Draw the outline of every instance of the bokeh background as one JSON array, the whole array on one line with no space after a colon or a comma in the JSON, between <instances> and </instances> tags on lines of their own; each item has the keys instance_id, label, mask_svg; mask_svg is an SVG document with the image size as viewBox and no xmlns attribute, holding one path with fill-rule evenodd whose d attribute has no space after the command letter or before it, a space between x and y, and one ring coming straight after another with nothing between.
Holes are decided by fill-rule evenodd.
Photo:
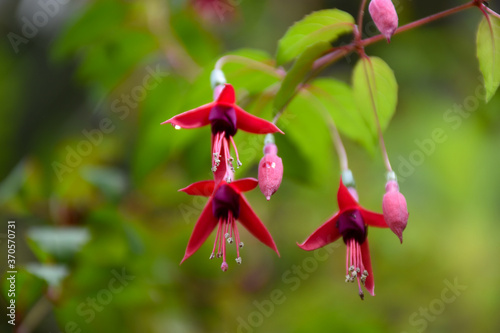
<instances>
[{"instance_id":1,"label":"bokeh background","mask_svg":"<svg viewBox=\"0 0 500 333\"><path fill-rule=\"evenodd\" d=\"M398 109L385 135L391 161L400 178L400 186L407 199L410 215L402 246L389 230L369 229L377 296L360 301L355 285L344 283L345 250L342 241L318 253L301 251L294 243L302 240L337 210L338 162L325 125L316 115L288 112L278 124L288 135L276 138L285 169L283 185L268 203L258 189L246 194L249 202L270 230L281 253L281 259L243 230L243 264L237 265L230 259L228 272L220 271L220 261L208 261L213 237L193 256L179 267L187 241L205 201L176 191L190 183L211 178L209 128L179 131L158 124L176 114L212 100L208 75L218 57L230 52L265 60L275 55L276 43L290 25L312 11L336 7L355 15L360 1L240 0L217 1L155 0L133 1L3 0L0 4L0 226L1 272L7 269L7 220L16 220L17 311L16 324L17 332L324 332L500 332L499 242L500 156L500 95L486 105L481 99L481 80L475 53L475 34L482 14L473 9L394 37L390 44L383 42L367 47L367 54L381 57L393 68L399 85ZM362 205L380 212L385 180L383 164L378 149L368 153L359 144L345 140ZM228 78L235 85L241 106L270 120L269 99L254 96L270 78L240 65L227 65ZM395 1L401 25L466 1ZM236 134L244 165L236 177L256 177L264 137ZM323 74L348 82L357 57L353 55L328 68ZM7 320L7 279L3 274L0 332L13 331ZM498 1L490 1L491 8L500 10ZM431 133L442 132L438 143Z\"/></svg>"}]
</instances>

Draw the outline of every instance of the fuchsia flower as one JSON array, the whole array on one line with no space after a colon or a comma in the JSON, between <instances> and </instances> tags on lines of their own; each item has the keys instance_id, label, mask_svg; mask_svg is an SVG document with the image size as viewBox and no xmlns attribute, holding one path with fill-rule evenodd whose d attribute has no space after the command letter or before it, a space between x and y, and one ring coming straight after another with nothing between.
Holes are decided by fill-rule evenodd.
<instances>
[{"instance_id":1,"label":"fuchsia flower","mask_svg":"<svg viewBox=\"0 0 500 333\"><path fill-rule=\"evenodd\" d=\"M210 124L212 132L212 170L214 173L215 182L218 183L222 180L232 179L232 172L234 172L233 159L230 154L230 141L234 148L238 166L242 165L241 164L236 146L233 138L238 129L248 132L258 134L262 134L279 132L283 134L281 130L272 123L252 115L235 104L235 94L233 86L229 84L225 84L220 93L213 102L201 106L192 110L187 111L176 116L162 123L162 124L171 123L176 129L201 127Z\"/></svg>"},{"instance_id":2,"label":"fuchsia flower","mask_svg":"<svg viewBox=\"0 0 500 333\"><path fill-rule=\"evenodd\" d=\"M374 22L378 29L386 38L389 43L391 38L398 26L398 16L396 11L394 5L391 0L372 0L369 5L369 12Z\"/></svg>"},{"instance_id":3,"label":"fuchsia flower","mask_svg":"<svg viewBox=\"0 0 500 333\"><path fill-rule=\"evenodd\" d=\"M339 211L309 236L302 244L297 245L304 250L311 251L317 249L335 241L342 236L347 247L346 256L346 282L352 282L356 279L358 283L359 293L361 299L365 299L361 287L362 283L370 294L374 297L374 280L367 237L367 230L368 226L384 228L388 227L382 214L369 211L361 207L341 179L337 197L339 207Z\"/></svg>"},{"instance_id":4,"label":"fuchsia flower","mask_svg":"<svg viewBox=\"0 0 500 333\"><path fill-rule=\"evenodd\" d=\"M181 264L199 249L214 229L218 227L215 240L214 245L210 259L222 257L223 261L221 268L224 272L229 268L226 259L226 240L230 245L235 241L237 254L236 262L241 265L241 259L239 251L243 246L243 242L241 242L236 222L237 219L254 237L275 251L279 255L277 248L271 235L264 225L252 209L242 193L254 189L257 185L257 180L253 178L245 178L228 183L222 180L216 187L214 181L202 181L192 184L185 188L180 190L190 195L201 195L210 197L197 222L190 238L183 258Z\"/></svg>"},{"instance_id":5,"label":"fuchsia flower","mask_svg":"<svg viewBox=\"0 0 500 333\"><path fill-rule=\"evenodd\" d=\"M277 191L280 186L282 180L283 174L283 166L282 159L277 156L278 149L275 143L266 143L264 147L264 155L260 161L259 166L258 173L259 185L261 192L265 195L267 200L270 200L271 196Z\"/></svg>"},{"instance_id":6,"label":"fuchsia flower","mask_svg":"<svg viewBox=\"0 0 500 333\"><path fill-rule=\"evenodd\" d=\"M408 213L406 200L404 196L399 192L399 187L397 181L393 180L389 180L386 184L386 193L384 194L382 206L383 206L383 213L385 220L390 228L399 238L401 243L403 242L402 234L407 225L408 218L409 214Z\"/></svg>"}]
</instances>

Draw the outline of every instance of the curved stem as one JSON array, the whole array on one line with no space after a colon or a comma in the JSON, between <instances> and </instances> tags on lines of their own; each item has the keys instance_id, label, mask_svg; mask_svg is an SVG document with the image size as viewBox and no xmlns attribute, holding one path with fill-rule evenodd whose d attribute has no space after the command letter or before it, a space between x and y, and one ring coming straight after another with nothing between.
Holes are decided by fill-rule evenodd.
<instances>
[{"instance_id":1,"label":"curved stem","mask_svg":"<svg viewBox=\"0 0 500 333\"><path fill-rule=\"evenodd\" d=\"M359 32L363 31L362 30L363 22L364 11L366 4L367 0L363 0L362 2L359 10L357 23L358 27L358 34L359 38L361 38L361 34Z\"/></svg>"},{"instance_id":2,"label":"curved stem","mask_svg":"<svg viewBox=\"0 0 500 333\"><path fill-rule=\"evenodd\" d=\"M336 61L342 57L358 49L362 49L364 47L385 39L384 35L381 34L374 36L346 45L341 48L337 48L315 61L313 66L313 70L324 67ZM475 1L471 1L467 3L435 14L410 23L400 27L395 31L394 35L407 31L448 16L469 8L477 6ZM491 11L497 15L495 12Z\"/></svg>"},{"instance_id":3,"label":"curved stem","mask_svg":"<svg viewBox=\"0 0 500 333\"><path fill-rule=\"evenodd\" d=\"M485 10L489 13L496 17L496 18L500 19L500 14L499 14L488 7L485 7Z\"/></svg>"},{"instance_id":4,"label":"curved stem","mask_svg":"<svg viewBox=\"0 0 500 333\"><path fill-rule=\"evenodd\" d=\"M329 53L317 59L312 66L313 70L319 70L328 65L338 60L346 55L350 53L354 50L354 46L355 45L351 44L350 45L344 46L340 48L336 48Z\"/></svg>"},{"instance_id":5,"label":"curved stem","mask_svg":"<svg viewBox=\"0 0 500 333\"><path fill-rule=\"evenodd\" d=\"M383 156L384 161L387 171L392 171L392 169L388 156L379 119L378 115L377 108L371 82L375 82L375 76L373 68L370 59L363 52L362 56L366 62L363 62L363 67L366 79L368 84L368 88L373 111L374 113L375 121L380 148ZM367 63L367 61L370 68L367 68ZM370 73L372 77L370 79Z\"/></svg>"},{"instance_id":6,"label":"curved stem","mask_svg":"<svg viewBox=\"0 0 500 333\"><path fill-rule=\"evenodd\" d=\"M221 70L224 65L228 63L238 63L243 64L258 70L265 72L278 78L282 79L286 75L282 69L277 69L274 67L252 59L246 57L235 55L226 55L220 58L219 58L215 65L215 69Z\"/></svg>"},{"instance_id":7,"label":"curved stem","mask_svg":"<svg viewBox=\"0 0 500 333\"><path fill-rule=\"evenodd\" d=\"M311 97L314 103L315 102L317 106L328 125L334 146L336 150L337 154L339 158L339 162L341 171L348 170L348 160L346 151L339 133L334 121L330 115L328 111L313 93L312 94L307 88L301 91Z\"/></svg>"},{"instance_id":8,"label":"curved stem","mask_svg":"<svg viewBox=\"0 0 500 333\"><path fill-rule=\"evenodd\" d=\"M323 68L356 50L363 52L364 47L374 43L385 39L384 35L380 34L366 39L361 39L350 44L339 47L332 48L330 52L313 62L312 71L314 73L320 72ZM472 7L477 6L476 0L473 0L467 3L429 16L402 26L395 31L394 35L423 25ZM254 68L268 72L281 78L286 75L281 70L244 57L227 55L221 58L216 64L216 68L220 69L225 63L233 61L236 62L243 62L250 65L251 63ZM289 103L296 95L302 86L317 75L312 74L298 87L296 91L282 109L278 111L273 120L274 125L282 114ZM358 24L363 15L360 10L358 17ZM363 11L367 1L363 0L362 7ZM387 158L386 167L391 168ZM381 144L384 143L382 138ZM387 153L382 152L387 156Z\"/></svg>"},{"instance_id":9,"label":"curved stem","mask_svg":"<svg viewBox=\"0 0 500 333\"><path fill-rule=\"evenodd\" d=\"M469 8L476 6L475 0L470 2L429 16L410 23L400 27L394 32L394 35L423 25L437 20ZM362 40L361 42L363 46L366 46L384 39L386 37L381 34Z\"/></svg>"}]
</instances>

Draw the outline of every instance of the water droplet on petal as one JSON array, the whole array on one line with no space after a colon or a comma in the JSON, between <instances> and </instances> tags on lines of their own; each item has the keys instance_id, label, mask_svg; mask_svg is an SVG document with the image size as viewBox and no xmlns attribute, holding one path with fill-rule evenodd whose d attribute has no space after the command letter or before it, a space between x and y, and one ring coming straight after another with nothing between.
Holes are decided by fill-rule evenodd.
<instances>
[{"instance_id":1,"label":"water droplet on petal","mask_svg":"<svg viewBox=\"0 0 500 333\"><path fill-rule=\"evenodd\" d=\"M181 128L181 126L177 125L176 125L173 127L177 130L180 130Z\"/></svg>"}]
</instances>

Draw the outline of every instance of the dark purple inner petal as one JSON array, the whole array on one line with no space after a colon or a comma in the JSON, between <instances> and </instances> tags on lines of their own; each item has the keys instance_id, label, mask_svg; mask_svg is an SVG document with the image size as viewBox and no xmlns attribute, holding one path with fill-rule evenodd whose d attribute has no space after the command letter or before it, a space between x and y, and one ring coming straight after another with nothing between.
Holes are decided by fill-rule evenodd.
<instances>
[{"instance_id":1,"label":"dark purple inner petal","mask_svg":"<svg viewBox=\"0 0 500 333\"><path fill-rule=\"evenodd\" d=\"M216 105L211 109L209 116L209 120L211 124L212 133L214 134L222 132L225 132L226 137L233 136L236 134L237 130L236 121L237 123L236 112L233 107L222 105Z\"/></svg>"},{"instance_id":2,"label":"dark purple inner petal","mask_svg":"<svg viewBox=\"0 0 500 333\"><path fill-rule=\"evenodd\" d=\"M362 244L366 238L367 230L363 219L359 210L355 209L353 210L346 211L340 215L337 223L337 227L345 242L349 239L353 239L357 240L359 244Z\"/></svg>"},{"instance_id":3,"label":"dark purple inner petal","mask_svg":"<svg viewBox=\"0 0 500 333\"><path fill-rule=\"evenodd\" d=\"M240 211L239 198L239 194L234 191L229 185L223 183L216 191L213 198L213 215L217 218L223 217L227 217L230 210L236 220L239 216Z\"/></svg>"}]
</instances>

